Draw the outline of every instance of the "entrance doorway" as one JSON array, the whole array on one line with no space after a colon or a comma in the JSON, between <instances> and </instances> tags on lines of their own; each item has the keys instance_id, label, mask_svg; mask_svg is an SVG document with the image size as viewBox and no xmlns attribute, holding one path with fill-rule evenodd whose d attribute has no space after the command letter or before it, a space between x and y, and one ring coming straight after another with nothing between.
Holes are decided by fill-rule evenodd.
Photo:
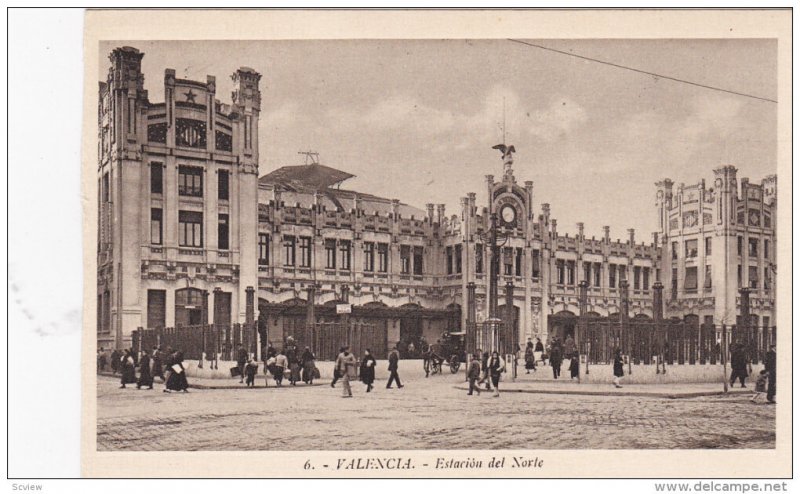
<instances>
[{"instance_id":1,"label":"entrance doorway","mask_svg":"<svg viewBox=\"0 0 800 494\"><path fill-rule=\"evenodd\" d=\"M191 288L186 288L175 291L175 322L176 326L190 326L203 324L202 318L203 308L203 294L202 290Z\"/></svg>"},{"instance_id":2,"label":"entrance doorway","mask_svg":"<svg viewBox=\"0 0 800 494\"><path fill-rule=\"evenodd\" d=\"M559 338L562 342L566 340L567 336L571 336L574 340L577 323L577 316L569 311L561 311L548 317L548 338L551 339L555 337Z\"/></svg>"}]
</instances>

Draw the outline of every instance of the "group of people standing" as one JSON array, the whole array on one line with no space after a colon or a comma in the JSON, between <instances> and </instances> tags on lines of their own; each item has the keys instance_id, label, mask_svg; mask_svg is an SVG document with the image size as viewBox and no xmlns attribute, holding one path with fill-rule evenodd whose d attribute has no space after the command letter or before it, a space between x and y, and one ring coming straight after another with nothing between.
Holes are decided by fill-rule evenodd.
<instances>
[{"instance_id":1,"label":"group of people standing","mask_svg":"<svg viewBox=\"0 0 800 494\"><path fill-rule=\"evenodd\" d=\"M120 373L120 389L124 389L130 384L135 384L137 389L153 389L155 378L160 378L165 385L164 392L169 393L175 391L188 392L188 384L183 363L183 355L181 351L174 351L169 347L163 350L160 346L155 346L150 354L146 348L137 353L133 349L113 350L108 358L102 347L98 352L98 371L104 371L109 359L113 374Z\"/></svg>"},{"instance_id":2,"label":"group of people standing","mask_svg":"<svg viewBox=\"0 0 800 494\"><path fill-rule=\"evenodd\" d=\"M479 397L481 392L480 385L485 383L486 391L494 390L494 397L499 397L499 384L501 375L506 372L505 360L501 358L497 351L492 352L491 355L487 352L483 352L479 349L474 352L473 357L469 365L468 374L469 388L468 395L473 395L474 390Z\"/></svg>"},{"instance_id":3,"label":"group of people standing","mask_svg":"<svg viewBox=\"0 0 800 494\"><path fill-rule=\"evenodd\" d=\"M289 336L281 349L276 349L270 341L262 353L264 362L264 374L269 373L273 378L277 386L281 388L284 377L289 380L290 385L295 386L300 381L312 386L314 379L321 377L316 366L316 356L307 345L301 353L292 336ZM252 358L247 365L252 366L252 378L248 373L248 386L254 379L258 364ZM241 346L237 363L241 366L248 357L246 350Z\"/></svg>"},{"instance_id":4,"label":"group of people standing","mask_svg":"<svg viewBox=\"0 0 800 494\"><path fill-rule=\"evenodd\" d=\"M334 388L338 380L342 379L343 391L342 397L352 397L351 379L360 378L361 382L367 385L366 392L370 392L374 389L376 360L370 349L366 349L363 356L359 362L354 354L350 352L349 346L343 346L335 362L333 379L330 386ZM396 345L388 354L388 368L390 375L386 388L391 390L393 382L397 384L397 389L405 387L401 384L398 372L400 354Z\"/></svg>"}]
</instances>

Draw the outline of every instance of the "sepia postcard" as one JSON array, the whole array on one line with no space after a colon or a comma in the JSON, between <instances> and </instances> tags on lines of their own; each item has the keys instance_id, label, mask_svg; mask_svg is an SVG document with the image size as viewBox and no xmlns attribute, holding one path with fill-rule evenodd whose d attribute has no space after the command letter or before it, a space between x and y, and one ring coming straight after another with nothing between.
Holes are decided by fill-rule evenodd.
<instances>
[{"instance_id":1,"label":"sepia postcard","mask_svg":"<svg viewBox=\"0 0 800 494\"><path fill-rule=\"evenodd\" d=\"M94 10L86 12L83 177L85 258L83 475L89 477L637 477L759 478L791 476L791 10L470 10L466 11Z\"/></svg>"}]
</instances>

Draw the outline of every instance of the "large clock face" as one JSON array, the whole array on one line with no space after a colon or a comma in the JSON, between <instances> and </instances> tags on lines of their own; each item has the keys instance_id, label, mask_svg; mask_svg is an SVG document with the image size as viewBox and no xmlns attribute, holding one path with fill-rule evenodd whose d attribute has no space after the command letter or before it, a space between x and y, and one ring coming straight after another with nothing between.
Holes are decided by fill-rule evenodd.
<instances>
[{"instance_id":1,"label":"large clock face","mask_svg":"<svg viewBox=\"0 0 800 494\"><path fill-rule=\"evenodd\" d=\"M510 205L505 205L501 210L501 217L505 223L509 224L513 223L516 217L516 211L514 207Z\"/></svg>"}]
</instances>

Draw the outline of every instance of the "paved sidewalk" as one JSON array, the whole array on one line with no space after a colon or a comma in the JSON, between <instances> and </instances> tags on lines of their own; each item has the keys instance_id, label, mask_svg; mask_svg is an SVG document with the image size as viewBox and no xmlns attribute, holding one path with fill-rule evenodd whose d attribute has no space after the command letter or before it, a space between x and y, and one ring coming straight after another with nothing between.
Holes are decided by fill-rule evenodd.
<instances>
[{"instance_id":1,"label":"paved sidewalk","mask_svg":"<svg viewBox=\"0 0 800 494\"><path fill-rule=\"evenodd\" d=\"M627 396L643 396L675 399L708 396L724 395L723 383L655 384L635 384L625 385L621 388L615 388L612 384L584 383L563 379L558 381L554 380L529 382L511 381L501 381L500 388L501 393L565 394L577 395L610 396L622 395ZM749 388L729 387L728 395L753 394L753 389ZM468 387L466 383L454 387L467 392ZM481 390L486 390L482 385Z\"/></svg>"},{"instance_id":2,"label":"paved sidewalk","mask_svg":"<svg viewBox=\"0 0 800 494\"><path fill-rule=\"evenodd\" d=\"M240 382L235 378L225 379L188 377L189 389L247 389L246 384ZM268 381L269 386L265 388L265 379L263 373L255 377L255 386L251 389L282 389L311 387L307 384L300 382L295 386L290 385L288 379L284 379L282 387L278 387L271 376ZM121 377L120 374L114 374L110 372L102 372L97 374L99 378L110 378L119 381ZM331 380L321 379L314 382L313 387L325 385L329 385ZM156 379L154 383L154 388L163 389L165 384ZM128 384L127 386L135 388L136 384Z\"/></svg>"}]
</instances>

